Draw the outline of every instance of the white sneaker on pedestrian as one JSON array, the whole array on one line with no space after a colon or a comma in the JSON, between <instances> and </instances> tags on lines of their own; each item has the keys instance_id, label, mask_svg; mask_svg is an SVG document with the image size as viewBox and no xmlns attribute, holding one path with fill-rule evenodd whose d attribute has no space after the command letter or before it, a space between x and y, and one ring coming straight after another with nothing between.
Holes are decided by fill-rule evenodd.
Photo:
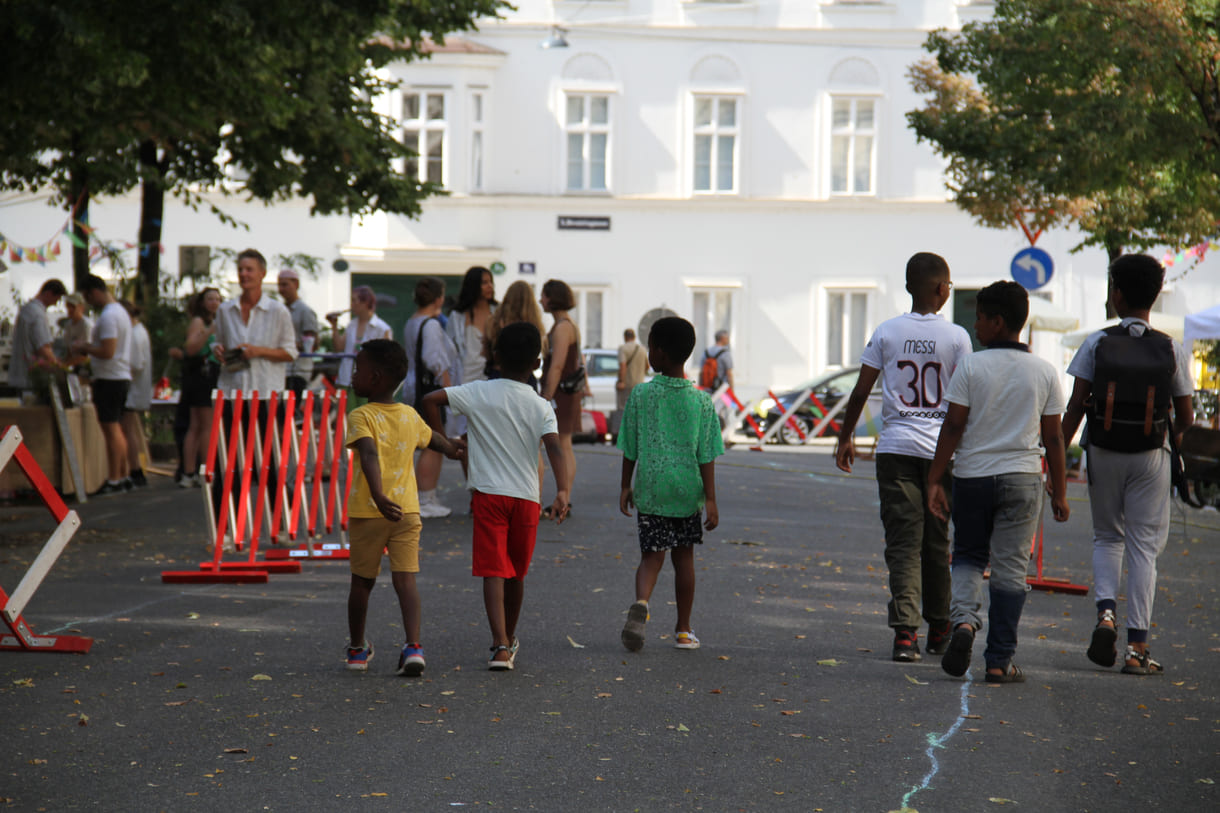
<instances>
[{"instance_id":1,"label":"white sneaker on pedestrian","mask_svg":"<svg viewBox=\"0 0 1220 813\"><path fill-rule=\"evenodd\" d=\"M446 517L451 514L451 509L436 502L421 502L420 507L420 514L421 518L437 518Z\"/></svg>"}]
</instances>

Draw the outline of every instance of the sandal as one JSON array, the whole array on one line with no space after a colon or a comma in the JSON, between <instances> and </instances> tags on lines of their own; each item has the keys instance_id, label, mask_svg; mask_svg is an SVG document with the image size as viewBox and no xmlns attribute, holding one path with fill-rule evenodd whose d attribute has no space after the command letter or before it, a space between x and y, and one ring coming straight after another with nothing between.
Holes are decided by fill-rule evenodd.
<instances>
[{"instance_id":1,"label":"sandal","mask_svg":"<svg viewBox=\"0 0 1220 813\"><path fill-rule=\"evenodd\" d=\"M1128 645L1124 656L1127 661L1136 660L1136 664L1125 663L1122 669L1122 673L1136 675L1160 675L1164 673L1164 667L1158 662L1152 659L1150 655L1150 649L1140 652Z\"/></svg>"},{"instance_id":2,"label":"sandal","mask_svg":"<svg viewBox=\"0 0 1220 813\"><path fill-rule=\"evenodd\" d=\"M969 666L975 634L975 630L971 627L956 626L954 630L947 649L942 659L942 669L950 675L959 677L965 674Z\"/></svg>"},{"instance_id":3,"label":"sandal","mask_svg":"<svg viewBox=\"0 0 1220 813\"><path fill-rule=\"evenodd\" d=\"M508 646L500 645L496 645L489 648L492 654L488 661L488 669L494 671L511 671L514 667L512 650ZM497 660L496 657L501 651L508 653L508 658L504 660Z\"/></svg>"},{"instance_id":4,"label":"sandal","mask_svg":"<svg viewBox=\"0 0 1220 813\"><path fill-rule=\"evenodd\" d=\"M1004 672L998 675L990 672L985 672L985 682L989 684L1000 684L1021 683L1025 683L1025 676L1019 667L1015 664L1010 662Z\"/></svg>"},{"instance_id":5,"label":"sandal","mask_svg":"<svg viewBox=\"0 0 1220 813\"><path fill-rule=\"evenodd\" d=\"M1116 643L1117 638L1116 619L1114 611L1108 609L1099 614L1098 623L1093 632L1090 644L1087 651L1087 656L1093 663L1105 667L1111 667L1115 664L1117 656ZM1110 626L1106 626L1104 622L1109 622Z\"/></svg>"}]
</instances>

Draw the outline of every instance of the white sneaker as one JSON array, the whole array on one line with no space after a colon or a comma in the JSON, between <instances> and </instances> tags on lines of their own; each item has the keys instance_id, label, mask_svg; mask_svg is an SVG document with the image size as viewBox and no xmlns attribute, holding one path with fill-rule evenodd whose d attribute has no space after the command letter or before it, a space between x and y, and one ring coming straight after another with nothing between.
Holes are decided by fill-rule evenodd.
<instances>
[{"instance_id":1,"label":"white sneaker","mask_svg":"<svg viewBox=\"0 0 1220 813\"><path fill-rule=\"evenodd\" d=\"M181 488L185 489L196 488L201 485L201 480L197 474L189 474L191 475L186 475L179 480L178 485Z\"/></svg>"},{"instance_id":2,"label":"white sneaker","mask_svg":"<svg viewBox=\"0 0 1220 813\"><path fill-rule=\"evenodd\" d=\"M420 507L420 514L421 518L437 518L446 517L451 514L451 509L436 502L421 502Z\"/></svg>"}]
</instances>

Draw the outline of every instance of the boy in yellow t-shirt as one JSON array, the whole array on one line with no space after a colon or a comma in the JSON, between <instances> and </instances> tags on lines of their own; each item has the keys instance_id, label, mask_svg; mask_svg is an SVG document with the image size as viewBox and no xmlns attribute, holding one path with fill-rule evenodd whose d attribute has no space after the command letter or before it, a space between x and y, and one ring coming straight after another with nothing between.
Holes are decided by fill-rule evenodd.
<instances>
[{"instance_id":1,"label":"boy in yellow t-shirt","mask_svg":"<svg viewBox=\"0 0 1220 813\"><path fill-rule=\"evenodd\" d=\"M365 342L357 356L352 381L353 392L369 401L348 415L347 447L353 448L359 459L349 496L351 584L348 603L349 641L346 664L349 670L366 671L374 649L365 636L368 602L378 574L383 550L388 551L393 585L399 600L406 639L398 662L397 675L418 676L424 671L425 661L420 640L420 602L416 581L421 524L413 458L416 449L431 448L457 460L459 449L442 434L433 432L412 407L394 401L392 396L408 370L404 348L394 341L382 339Z\"/></svg>"}]
</instances>

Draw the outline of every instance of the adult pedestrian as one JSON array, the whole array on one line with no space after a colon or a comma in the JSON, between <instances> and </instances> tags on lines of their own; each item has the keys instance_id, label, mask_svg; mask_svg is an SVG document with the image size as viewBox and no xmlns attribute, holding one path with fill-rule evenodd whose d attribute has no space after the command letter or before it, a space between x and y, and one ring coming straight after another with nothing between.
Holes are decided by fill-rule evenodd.
<instances>
[{"instance_id":1,"label":"adult pedestrian","mask_svg":"<svg viewBox=\"0 0 1220 813\"><path fill-rule=\"evenodd\" d=\"M143 309L128 300L120 300L121 304L127 312L131 321L130 360L132 379L124 406L122 421L122 427L127 445L128 475L135 488L148 486L147 478L143 470L143 457L147 456L147 442L144 430L145 415L151 407L152 395L152 354L150 336L142 321Z\"/></svg>"},{"instance_id":2,"label":"adult pedestrian","mask_svg":"<svg viewBox=\"0 0 1220 813\"><path fill-rule=\"evenodd\" d=\"M623 334L624 342L618 348L617 354L618 362L618 374L616 384L616 410L624 410L628 397L635 386L643 382L648 368L647 352L636 339L635 331L628 327Z\"/></svg>"},{"instance_id":3,"label":"adult pedestrian","mask_svg":"<svg viewBox=\"0 0 1220 813\"><path fill-rule=\"evenodd\" d=\"M266 273L266 259L256 249L246 249L237 256L240 297L223 302L216 315L216 354L224 359L217 386L228 396L240 391L247 396L257 391L262 398L285 389L288 365L297 357L296 340L289 312L284 305L263 294L262 286Z\"/></svg>"},{"instance_id":4,"label":"adult pedestrian","mask_svg":"<svg viewBox=\"0 0 1220 813\"><path fill-rule=\"evenodd\" d=\"M427 276L419 279L415 287L414 298L417 309L404 325L404 346L408 361L408 371L404 387L404 398L418 410L424 396L435 390L454 385L459 374L460 360L456 347L446 333L440 318L445 296L444 283L437 277ZM434 518L448 516L452 510L440 503L436 491L444 456L441 452L430 449L420 451L416 472L421 518Z\"/></svg>"},{"instance_id":5,"label":"adult pedestrian","mask_svg":"<svg viewBox=\"0 0 1220 813\"><path fill-rule=\"evenodd\" d=\"M11 357L9 362L8 377L9 386L22 392L22 396L32 392L29 370L32 366L43 365L51 366L57 363L53 351L51 330L47 309L56 305L68 291L59 279L51 279L44 283L37 294L20 308L14 328Z\"/></svg>"},{"instance_id":6,"label":"adult pedestrian","mask_svg":"<svg viewBox=\"0 0 1220 813\"><path fill-rule=\"evenodd\" d=\"M1191 358L1180 343L1150 327L1150 311L1164 283L1164 267L1148 255L1123 255L1109 267L1109 301L1121 319L1119 326L1090 334L1066 370L1076 378L1064 419L1064 438L1068 444L1087 415L1086 441L1088 457L1090 503L1093 523L1093 574L1097 621L1086 656L1093 662L1109 668L1117 661L1117 602L1125 559L1127 574L1126 648L1122 673L1138 675L1160 675L1165 668L1150 656L1149 637L1157 576L1157 559L1167 544L1170 520L1171 476L1168 431L1178 437L1193 424Z\"/></svg>"},{"instance_id":7,"label":"adult pedestrian","mask_svg":"<svg viewBox=\"0 0 1220 813\"><path fill-rule=\"evenodd\" d=\"M214 354L216 340L216 317L222 302L220 291L213 287L207 287L193 296L187 306L191 320L188 326L183 358L180 400L189 411L189 424L183 443L183 475L178 484L184 488L200 486L198 470L209 447L213 414L213 394L218 382L220 358Z\"/></svg>"},{"instance_id":8,"label":"adult pedestrian","mask_svg":"<svg viewBox=\"0 0 1220 813\"><path fill-rule=\"evenodd\" d=\"M294 269L286 268L280 271L277 278L277 289L284 304L289 311L299 354L308 354L313 352L316 344L319 330L316 312L299 296L300 277ZM286 387L295 393L298 401L313 375L314 359L299 355L289 365L286 375Z\"/></svg>"},{"instance_id":9,"label":"adult pedestrian","mask_svg":"<svg viewBox=\"0 0 1220 813\"><path fill-rule=\"evenodd\" d=\"M82 295L78 293L70 293L64 299L65 306L67 313L67 318L62 324L62 346L64 353L63 361L65 365L72 367L78 371L87 362L87 358L81 355L73 353L71 349L76 344L88 342L92 329L92 322L87 316L87 306Z\"/></svg>"},{"instance_id":10,"label":"adult pedestrian","mask_svg":"<svg viewBox=\"0 0 1220 813\"><path fill-rule=\"evenodd\" d=\"M393 339L392 330L386 322L376 315L376 294L370 286L360 286L352 290L350 302L351 317L346 329L338 330L339 312L328 313L326 317L333 330L335 352L343 354L336 380L337 384L348 390L347 412L367 402L350 390L355 357L363 343L375 339Z\"/></svg>"},{"instance_id":11,"label":"adult pedestrian","mask_svg":"<svg viewBox=\"0 0 1220 813\"><path fill-rule=\"evenodd\" d=\"M541 392L543 398L555 402L558 436L566 465L570 487L574 489L576 463L571 436L581 428L581 399L586 385L584 380L578 381L577 371L582 369L581 356L581 339L579 330L569 315L576 302L569 286L564 281L552 279L546 282L541 290L540 303L543 311L552 315L553 323L548 336L548 350L544 356Z\"/></svg>"},{"instance_id":12,"label":"adult pedestrian","mask_svg":"<svg viewBox=\"0 0 1220 813\"><path fill-rule=\"evenodd\" d=\"M528 322L537 328L542 339L541 353L544 358L548 351L548 343L541 309L530 284L521 279L512 283L507 290L502 300L488 321L485 331L484 354L487 360L484 378L499 378L499 372L494 360L492 349L498 333L506 326L518 322ZM539 382L535 371L531 371L530 383L537 391Z\"/></svg>"},{"instance_id":13,"label":"adult pedestrian","mask_svg":"<svg viewBox=\"0 0 1220 813\"><path fill-rule=\"evenodd\" d=\"M99 312L90 342L72 349L90 357L93 400L107 448L107 479L95 496L103 496L120 493L130 489L127 442L121 426L122 415L132 378L130 363L131 322L128 313L109 291L104 280L94 275L88 275L79 289L88 304Z\"/></svg>"},{"instance_id":14,"label":"adult pedestrian","mask_svg":"<svg viewBox=\"0 0 1220 813\"><path fill-rule=\"evenodd\" d=\"M474 266L466 271L456 304L449 314L445 330L457 349L461 364L457 384L462 384L486 379L487 356L484 349L487 325L497 305L493 275L489 270L480 266ZM465 436L467 419L465 415L451 415L449 429L450 433L456 436ZM463 472L467 471L466 458L461 458Z\"/></svg>"},{"instance_id":15,"label":"adult pedestrian","mask_svg":"<svg viewBox=\"0 0 1220 813\"><path fill-rule=\"evenodd\" d=\"M700 375L700 386L713 392L723 384L727 382L730 388L734 388L734 364L730 346L730 331L722 329L715 332L714 337L714 344L706 349L700 362L700 369L703 370L709 360L715 361L715 370L709 376Z\"/></svg>"}]
</instances>

